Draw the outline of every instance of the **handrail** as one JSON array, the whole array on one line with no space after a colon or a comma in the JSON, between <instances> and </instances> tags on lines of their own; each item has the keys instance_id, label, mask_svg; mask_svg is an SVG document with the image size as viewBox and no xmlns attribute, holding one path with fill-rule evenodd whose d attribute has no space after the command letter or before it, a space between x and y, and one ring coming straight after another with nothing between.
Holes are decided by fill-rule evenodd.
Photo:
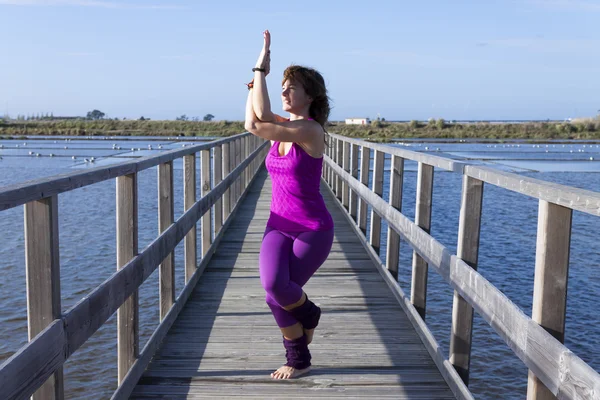
<instances>
[{"instance_id":1,"label":"handrail","mask_svg":"<svg viewBox=\"0 0 600 400\"><path fill-rule=\"evenodd\" d=\"M231 163L224 166L227 173L232 165L236 167L224 177L216 179L217 185L211 190L204 190L205 195L188 208L180 218L169 226L140 253L136 254L110 277L65 313L52 321L16 353L0 366L0 397L9 399L24 398L34 394L34 398L62 398L62 372L57 380L56 375L70 356L98 330L118 309L122 309L133 298L140 286L160 264L190 232L200 218L210 225L210 220L203 217L228 191L232 193L231 204L233 209L224 211L227 217L222 229L216 226L215 239L205 251L201 262L174 303L166 310L166 314L139 356L135 355L134 363L125 362L126 369L115 393L116 398L126 398L144 370L156 348L183 307L240 204L245 192L236 192L235 184L241 182L246 191L254 178L266 153L267 142L260 142L256 137L246 134L230 140L218 141L188 149L192 153L171 152L165 157L161 155L145 159L142 165L146 167L172 161L174 156L187 156L200 149L206 151L220 143L234 143L230 150L236 155L228 159ZM210 177L210 164L208 170L202 171L203 178ZM239 163L233 165L233 159L244 157ZM133 312L137 313L137 304L133 304ZM137 335L131 343L137 345ZM135 194L130 201L137 202ZM23 186L29 191L31 186ZM30 192L26 192L24 196L30 196ZM126 163L131 166L140 164ZM54 380L48 380L54 374ZM57 221L57 214L52 219ZM126 348L127 355L130 349Z\"/></svg>"},{"instance_id":2,"label":"handrail","mask_svg":"<svg viewBox=\"0 0 600 400\"><path fill-rule=\"evenodd\" d=\"M500 187L535 198L593 215L600 215L600 193L536 179L514 173L502 171L489 167L469 164L464 162L433 155L428 155L383 144L375 143L353 138L347 138L338 134L328 133L332 138L342 140L348 143L360 146L365 146L373 150L382 152L439 168L451 172L460 173L494 185Z\"/></svg>"},{"instance_id":3,"label":"handrail","mask_svg":"<svg viewBox=\"0 0 600 400\"><path fill-rule=\"evenodd\" d=\"M427 329L423 319L426 294L426 289L414 285L428 277L419 271L417 259L421 258L435 269L455 290L450 361L463 380L468 384L473 308L496 331L530 370L529 384L530 398L547 398L548 394L563 399L600 398L600 375L563 345L568 259L572 209L598 215L600 193L555 184L479 166L464 164L446 169L463 174L463 190L457 254L453 254L430 235L427 229L419 225L418 218L413 222L402 214L398 207L403 173L403 158L419 161L419 183L416 191L427 196L425 173L431 174L428 179L433 179L432 163L443 165L442 160L390 147L330 134L333 144L325 157L324 178L348 217L364 235L364 223L367 203L372 207L371 225L380 223L375 214L388 222L388 251L393 237L389 232L395 232L410 244L414 251L411 299L406 299L396 278L397 268L388 252L387 264L382 273L399 298L410 307L409 314L421 316L412 320L416 329ZM534 297L533 318L528 317L499 290L476 271L483 188L485 182L537 198L540 202ZM382 153L392 154L392 180L400 180L399 190L390 192L389 203L367 186L370 150L374 149L376 159L382 159ZM438 344L426 337L424 341L440 370L444 371L446 360L439 359ZM379 238L362 238L363 242L377 258ZM355 215L356 203L345 204L349 192L360 198L362 215ZM375 164L373 183L383 179L383 170ZM357 153L360 147L363 157L359 182ZM431 212L430 197L428 206Z\"/></svg>"},{"instance_id":4,"label":"handrail","mask_svg":"<svg viewBox=\"0 0 600 400\"><path fill-rule=\"evenodd\" d=\"M10 185L0 189L0 211L18 206L28 202L48 197L113 178L138 172L204 150L208 150L216 146L235 141L249 134L243 133L222 139L163 152L158 155L144 157L106 166L101 166L83 171L71 172Z\"/></svg>"}]
</instances>

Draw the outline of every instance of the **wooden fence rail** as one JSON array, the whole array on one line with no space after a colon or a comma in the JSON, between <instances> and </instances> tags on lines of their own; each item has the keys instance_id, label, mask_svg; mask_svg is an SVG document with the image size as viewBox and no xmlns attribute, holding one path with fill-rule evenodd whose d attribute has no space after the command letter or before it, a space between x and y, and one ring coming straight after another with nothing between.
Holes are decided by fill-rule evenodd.
<instances>
[{"instance_id":1,"label":"wooden fence rail","mask_svg":"<svg viewBox=\"0 0 600 400\"><path fill-rule=\"evenodd\" d=\"M338 151L328 151L324 178L334 193L340 186L347 187L360 198L358 223L348 211L347 217L362 235L363 242L389 285L395 292L419 332L423 328L422 339L455 393L461 390L451 382L455 373L468 385L471 351L473 309L495 330L529 369L528 399L600 399L600 375L563 345L572 210L600 216L600 193L560 185L479 166L474 166L448 159L405 150L400 148L329 134L329 141ZM477 272L477 263L484 182L540 199L539 208L533 310L532 318L528 317L500 291ZM453 254L429 234L434 167L464 175L463 180L457 255ZM440 354L439 346L425 325L427 266L433 267L455 290L449 360ZM398 199L401 195L402 164L405 159L418 162L418 178L415 223L404 216L399 209ZM393 232L399 234L414 249L411 296L409 300L398 284L395 239ZM388 251L387 266L382 265L379 256L380 217L387 221L391 233L388 237L394 247ZM392 157L390 203L385 202L380 194L384 153ZM372 210L370 237L365 238L366 212L368 205ZM372 188L368 187L371 150L375 155ZM346 155L338 150L350 144L356 154ZM361 156L359 181L354 170L358 168L358 151ZM348 169L345 164L349 157L353 161ZM447 365L453 365L452 371L447 370Z\"/></svg>"},{"instance_id":2,"label":"wooden fence rail","mask_svg":"<svg viewBox=\"0 0 600 400\"><path fill-rule=\"evenodd\" d=\"M30 341L0 366L0 398L19 399L31 396L41 399L63 399L62 364L116 312L118 329L118 387L112 398L126 398L143 372L160 342L179 313L216 248L224 230L231 221L242 197L265 157L268 142L248 139L249 133L233 137L116 165L39 180L6 188L0 192L0 210L25 204L26 254L28 277L28 321ZM57 194L112 178L117 178L117 271L65 313L60 314L60 275L59 270ZM159 219L159 236L139 254L137 247L137 172L158 165ZM137 291L140 286L160 264L160 323L143 349L139 353ZM173 159L184 158L184 213L177 221L173 221ZM173 253L176 245L185 238L186 285L179 296L175 298ZM220 158L222 144L228 149L245 149L245 156L231 168L228 162ZM195 201L195 155L201 151L202 199ZM195 224L202 218L202 262L196 266L195 242ZM212 231L209 217L211 211L220 213ZM237 185L235 195L227 201L221 201L224 196L231 193ZM214 164L209 162L212 148ZM211 190L211 176L215 184Z\"/></svg>"}]
</instances>

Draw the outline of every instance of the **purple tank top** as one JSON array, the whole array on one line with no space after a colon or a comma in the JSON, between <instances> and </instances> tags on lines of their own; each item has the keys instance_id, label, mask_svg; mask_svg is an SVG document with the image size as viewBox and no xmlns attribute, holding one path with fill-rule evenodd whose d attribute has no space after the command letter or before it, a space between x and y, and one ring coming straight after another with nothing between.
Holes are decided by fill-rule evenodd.
<instances>
[{"instance_id":1,"label":"purple tank top","mask_svg":"<svg viewBox=\"0 0 600 400\"><path fill-rule=\"evenodd\" d=\"M267 226L279 230L288 232L319 231L333 229L333 220L326 206L320 191L320 186L323 158L315 158L311 156L297 143L293 143L288 153L283 156L279 155L279 142L274 142L264 162L272 180L272 196L270 214Z\"/></svg>"}]
</instances>

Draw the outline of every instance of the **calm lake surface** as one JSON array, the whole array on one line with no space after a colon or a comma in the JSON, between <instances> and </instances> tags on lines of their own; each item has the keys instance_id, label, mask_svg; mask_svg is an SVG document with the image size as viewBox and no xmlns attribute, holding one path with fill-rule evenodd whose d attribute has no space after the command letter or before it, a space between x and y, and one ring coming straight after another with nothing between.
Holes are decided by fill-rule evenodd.
<instances>
[{"instance_id":1,"label":"calm lake surface","mask_svg":"<svg viewBox=\"0 0 600 400\"><path fill-rule=\"evenodd\" d=\"M115 180L110 180L59 195L59 231L61 272L62 310L66 310L115 272ZM502 291L527 314L531 316L535 255L538 200L485 184L478 271ZM489 166L539 179L594 191L600 191L600 142L561 141L542 143L512 142L404 141L393 144L408 150L423 152ZM42 139L0 140L0 187L24 181L122 161L199 143L171 138L136 138L68 139L56 137ZM565 345L595 369L600 370L600 326L593 305L600 292L600 252L597 245L600 235L599 218L575 211L573 215ZM0 269L4 276L0 283L0 361L9 357L27 341L26 298L23 219L23 207L0 211ZM476 314L474 322L470 388L476 398L525 399L528 370L491 328ZM68 399L109 399L117 384L116 320L115 315L65 363L65 392ZM461 175L435 170L431 234L452 251L456 252L461 184ZM426 320L444 351L448 352L451 323L452 290L434 270L430 267ZM156 168L139 173L139 248L141 252L158 233ZM140 288L140 350L159 322L158 297L158 275L156 271ZM414 220L415 205L416 163L406 161L402 210L407 217ZM412 252L404 241L401 245L399 282L409 296ZM183 213L182 164L175 162L175 219ZM183 244L175 252L177 293L183 288ZM389 199L389 175L385 175L384 198ZM388 229L384 222L382 244ZM380 252L385 259L385 246Z\"/></svg>"}]
</instances>

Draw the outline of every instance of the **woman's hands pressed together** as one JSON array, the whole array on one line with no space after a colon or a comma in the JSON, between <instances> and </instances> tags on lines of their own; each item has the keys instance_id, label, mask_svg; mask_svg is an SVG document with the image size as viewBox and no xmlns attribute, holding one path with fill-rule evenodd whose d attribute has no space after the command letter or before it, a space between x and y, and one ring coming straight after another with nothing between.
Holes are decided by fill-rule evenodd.
<instances>
[{"instance_id":1,"label":"woman's hands pressed together","mask_svg":"<svg viewBox=\"0 0 600 400\"><path fill-rule=\"evenodd\" d=\"M265 69L264 75L266 76L270 73L270 52L271 36L269 31L265 30L263 33L264 40L263 47L260 53L256 64L256 68Z\"/></svg>"}]
</instances>

